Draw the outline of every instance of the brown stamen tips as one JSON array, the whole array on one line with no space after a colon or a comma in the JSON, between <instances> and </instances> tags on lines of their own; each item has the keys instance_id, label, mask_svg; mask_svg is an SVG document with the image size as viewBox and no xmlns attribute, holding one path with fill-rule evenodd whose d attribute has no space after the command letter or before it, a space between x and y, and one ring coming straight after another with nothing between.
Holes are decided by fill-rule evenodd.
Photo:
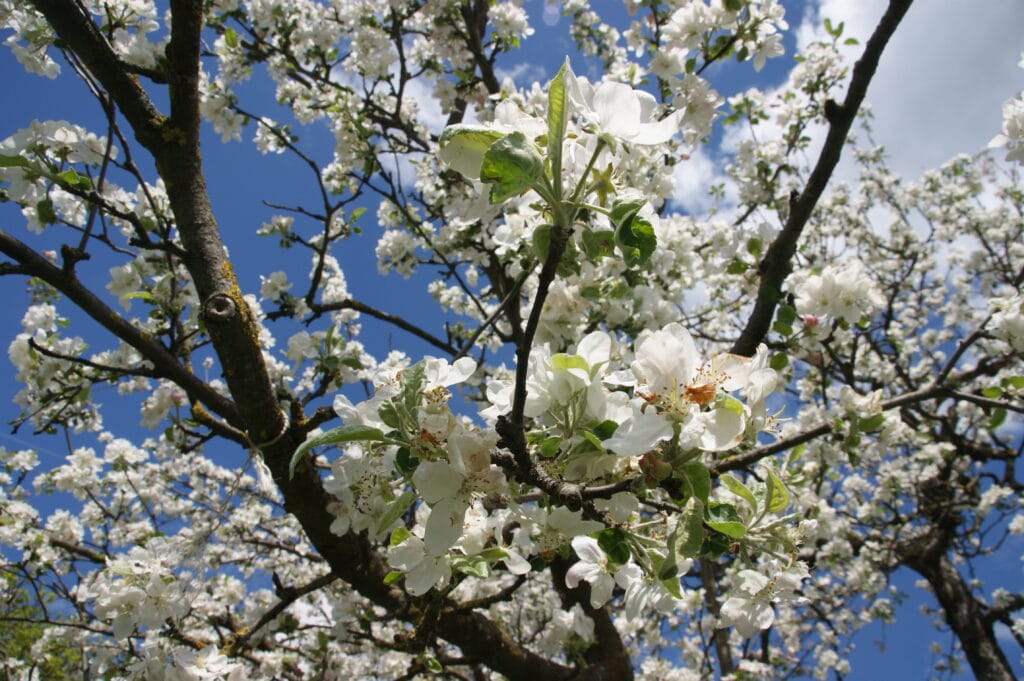
<instances>
[{"instance_id":1,"label":"brown stamen tips","mask_svg":"<svg viewBox=\"0 0 1024 681\"><path fill-rule=\"evenodd\" d=\"M688 400L701 406L705 406L714 400L717 389L716 383L706 383L704 384L687 386L684 390L684 397Z\"/></svg>"}]
</instances>

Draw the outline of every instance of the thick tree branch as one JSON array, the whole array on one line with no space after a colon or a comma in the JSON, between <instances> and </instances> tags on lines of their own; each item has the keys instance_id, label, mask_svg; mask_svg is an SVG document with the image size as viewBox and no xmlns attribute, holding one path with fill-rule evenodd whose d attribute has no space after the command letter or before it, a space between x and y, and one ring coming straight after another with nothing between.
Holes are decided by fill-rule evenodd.
<instances>
[{"instance_id":1,"label":"thick tree branch","mask_svg":"<svg viewBox=\"0 0 1024 681\"><path fill-rule=\"evenodd\" d=\"M238 409L232 401L212 388L193 374L184 366L163 345L119 315L95 295L71 272L57 266L16 238L0 229L0 251L18 263L20 273L39 278L62 293L77 306L114 335L137 350L145 360L153 364L154 374L175 382L194 400L202 403L233 425L241 426Z\"/></svg>"},{"instance_id":2,"label":"thick tree branch","mask_svg":"<svg viewBox=\"0 0 1024 681\"><path fill-rule=\"evenodd\" d=\"M315 468L305 459L292 476L289 470L290 457L306 435L301 413L286 421L264 363L256 321L241 292L228 259L207 194L199 150L199 51L203 3L186 0L173 0L171 38L167 50L172 120L166 135L153 135L153 121L141 115L127 116L139 139L155 157L185 250L183 258L199 296L203 316L231 394L237 401L237 417L232 420L254 442L265 442L261 451L284 497L286 509L296 517L311 542L337 575L373 602L410 621L416 621L424 606L420 599L409 599L401 590L384 582L388 569L365 536L351 533L339 538L329 530L334 517L327 511L331 501ZM438 624L438 634L510 678L563 680L571 674L569 669L526 650L479 612L460 612L452 602ZM111 92L118 105L138 108L144 92L123 94L124 81L135 82L111 55L110 49L87 17L81 17L75 4L58 0L40 0L39 5L48 7L55 30ZM78 12L77 21L62 21L61 12ZM53 274L56 283L68 284Z\"/></svg>"},{"instance_id":3,"label":"thick tree branch","mask_svg":"<svg viewBox=\"0 0 1024 681\"><path fill-rule=\"evenodd\" d=\"M590 602L590 584L583 582L575 589L569 589L565 582L569 564L566 559L556 558L549 567L554 586L566 610L578 604L594 624L595 641L584 653L588 666L575 678L581 681L609 679L628 681L634 678L630 657L621 637L610 616L608 606L594 608Z\"/></svg>"},{"instance_id":4,"label":"thick tree branch","mask_svg":"<svg viewBox=\"0 0 1024 681\"><path fill-rule=\"evenodd\" d=\"M848 134L866 94L868 86L875 73L883 50L910 6L913 0L890 0L889 6L868 42L860 59L855 65L845 100L841 105L826 106L826 116L829 122L829 130L817 162L803 191L791 199L789 215L783 228L770 247L759 268L761 279L754 307L741 334L732 346L731 353L751 357L766 336L786 278L792 270L792 262L801 234L826 187L839 160Z\"/></svg>"},{"instance_id":5,"label":"thick tree branch","mask_svg":"<svg viewBox=\"0 0 1024 681\"><path fill-rule=\"evenodd\" d=\"M721 612L718 591L718 581L720 577L721 569L719 565L708 559L699 560L701 582L704 590L704 601L710 614L715 618L716 622L720 620ZM725 628L720 628L716 626L711 635L718 659L720 670L723 676L727 675L733 672L735 668L732 652L732 647L729 641L729 630Z\"/></svg>"},{"instance_id":6,"label":"thick tree branch","mask_svg":"<svg viewBox=\"0 0 1024 681\"><path fill-rule=\"evenodd\" d=\"M984 614L984 620L988 623L993 623L1007 617L1012 613L1018 610L1024 609L1024 593L1018 593L1007 597L998 604L987 609Z\"/></svg>"},{"instance_id":7,"label":"thick tree branch","mask_svg":"<svg viewBox=\"0 0 1024 681\"><path fill-rule=\"evenodd\" d=\"M83 5L73 0L29 0L44 15L47 21L59 36L104 87L130 124L140 142L147 147L159 144L163 135L165 118L156 108L132 72L114 51L106 39L83 9Z\"/></svg>"},{"instance_id":8,"label":"thick tree branch","mask_svg":"<svg viewBox=\"0 0 1024 681\"><path fill-rule=\"evenodd\" d=\"M958 638L976 679L980 681L1013 681L1016 677L995 637L992 620L986 618L979 603L961 574L945 554L945 542L926 542L921 550L915 544L900 551L903 563L920 574L927 580L945 614L945 619Z\"/></svg>"}]
</instances>

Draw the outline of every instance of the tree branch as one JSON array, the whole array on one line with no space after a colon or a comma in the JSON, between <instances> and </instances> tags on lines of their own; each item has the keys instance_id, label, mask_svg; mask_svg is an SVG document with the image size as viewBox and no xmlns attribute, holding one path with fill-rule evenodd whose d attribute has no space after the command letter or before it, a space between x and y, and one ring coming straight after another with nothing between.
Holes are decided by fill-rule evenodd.
<instances>
[{"instance_id":1,"label":"tree branch","mask_svg":"<svg viewBox=\"0 0 1024 681\"><path fill-rule=\"evenodd\" d=\"M829 122L829 130L817 162L803 191L797 196L791 198L789 215L783 228L770 247L759 268L761 279L754 307L741 334L732 346L731 353L745 356L752 356L769 331L772 318L786 278L792 270L792 262L801 234L826 187L838 162L849 131L865 96L869 84L875 73L883 50L910 6L913 0L890 0L889 6L868 42L862 55L854 67L846 97L842 105L826 105L826 117Z\"/></svg>"},{"instance_id":2,"label":"tree branch","mask_svg":"<svg viewBox=\"0 0 1024 681\"><path fill-rule=\"evenodd\" d=\"M184 366L161 344L116 313L87 288L73 273L56 266L44 257L4 230L0 230L0 251L20 264L20 271L26 275L39 278L62 293L83 311L118 338L134 348L154 366L154 373L178 384L191 399L202 403L233 425L240 426L241 422L238 410L234 403L194 375Z\"/></svg>"},{"instance_id":3,"label":"tree branch","mask_svg":"<svg viewBox=\"0 0 1024 681\"><path fill-rule=\"evenodd\" d=\"M296 601L306 595L325 587L338 579L337 575L329 572L300 587L294 588L278 588L277 593L280 600L271 607L252 625L244 628L229 638L222 650L225 655L236 655L247 646L249 641L254 634L288 608Z\"/></svg>"},{"instance_id":4,"label":"tree branch","mask_svg":"<svg viewBox=\"0 0 1024 681\"><path fill-rule=\"evenodd\" d=\"M89 70L104 86L133 129L138 139L147 147L160 143L166 119L156 108L129 68L114 51L106 39L83 9L83 5L72 0L29 0L42 13L53 29Z\"/></svg>"}]
</instances>

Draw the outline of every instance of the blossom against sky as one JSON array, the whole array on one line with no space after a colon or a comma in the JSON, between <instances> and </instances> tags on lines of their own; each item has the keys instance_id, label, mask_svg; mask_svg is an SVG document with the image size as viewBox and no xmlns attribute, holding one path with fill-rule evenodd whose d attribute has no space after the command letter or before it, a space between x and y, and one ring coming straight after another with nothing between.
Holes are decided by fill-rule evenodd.
<instances>
[{"instance_id":1,"label":"blossom against sky","mask_svg":"<svg viewBox=\"0 0 1024 681\"><path fill-rule=\"evenodd\" d=\"M1020 78L1020 72L1014 70L1020 45L1013 46L1011 39L997 40L987 28L1006 30L1007 26L1022 25L1006 14L980 15L975 4L968 17L960 17L958 23L949 17L960 16L951 10L940 16L929 30L908 31L918 41L887 59L888 68L872 91L871 100L875 102L877 141L887 145L895 160L895 167L912 173L941 162L956 152L979 150L998 128L999 103L1021 85L996 79L1004 69L987 66L987 59L1003 58L1003 47L1010 54L1006 58L1007 72ZM235 210L231 192L238 196L264 196L263 192L248 183L248 176L239 172L250 150L247 142L226 147L211 145L211 175L228 178L216 203L222 212L222 226L226 231L259 223L259 216ZM881 3L829 3L825 12L835 23L848 19L847 33L862 37L880 13ZM287 173L271 172L262 181L273 185L277 198L288 191ZM922 83L921 91L942 93L948 100L937 98L924 102L914 100L917 87L907 87L907 82ZM42 95L33 98L38 79L21 91L30 94L43 112L51 100ZM1 130L5 134L25 124L29 118L12 115ZM977 39L978 52L967 49L962 40L964 32ZM919 12L935 12L940 2L918 4ZM346 268L354 286L358 286L360 268ZM692 183L698 192L707 190L707 178ZM942 78L947 87L933 88L928 78ZM380 295L394 306L386 286L381 288ZM916 68L923 65L928 73L915 80ZM946 52L928 59L933 45ZM251 291L257 287L251 276L243 283ZM558 58L556 54L540 54L545 63ZM962 67L960 72L948 67L949 58ZM983 90L984 97L966 89L969 85ZM985 56L985 64L970 62L977 55ZM958 29L948 35L935 28ZM3 68L17 71L17 66L10 62ZM795 25L800 18L799 13L790 18ZM959 46L955 53L948 49L949 44ZM998 13L997 2L987 6ZM923 140L914 139L930 130ZM768 74L763 84L772 84ZM914 27L913 15L907 24ZM528 9L540 3L527 3ZM865 30L858 30L862 19ZM983 104L991 98L991 107ZM962 28L972 26L968 33Z\"/></svg>"},{"instance_id":2,"label":"blossom against sky","mask_svg":"<svg viewBox=\"0 0 1024 681\"><path fill-rule=\"evenodd\" d=\"M911 179L959 154L980 152L1000 129L1003 102L1024 88L1024 69L1017 67L1024 49L1024 4L1016 0L987 0L981 3L962 0L930 0L914 4L888 47L867 95L867 102L873 114L873 141L886 147L893 170ZM856 37L862 43L844 48L850 63L855 60L886 6L885 0L817 0L805 4L787 3L787 19L797 30L798 49L825 38L824 19L828 17L834 26L844 23L844 36ZM678 198L683 205L710 207L705 188L724 177L719 155L735 151L737 131L716 147L699 149L689 163L679 165L676 174ZM853 179L853 163L841 163L838 175L842 179ZM786 57L768 62L771 70L784 62L789 69L793 64Z\"/></svg>"}]
</instances>

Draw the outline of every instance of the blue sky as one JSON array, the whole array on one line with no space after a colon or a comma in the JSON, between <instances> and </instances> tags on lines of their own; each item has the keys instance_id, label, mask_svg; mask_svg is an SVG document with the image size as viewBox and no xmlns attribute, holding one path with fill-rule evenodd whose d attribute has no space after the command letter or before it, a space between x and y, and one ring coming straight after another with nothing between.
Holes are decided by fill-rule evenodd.
<instances>
[{"instance_id":1,"label":"blue sky","mask_svg":"<svg viewBox=\"0 0 1024 681\"><path fill-rule=\"evenodd\" d=\"M1019 0L920 0L911 10L888 50L869 95L875 114L876 140L888 147L896 170L912 177L960 152L978 152L999 129L1001 102L1024 87L1024 71L1016 66L1024 47L1024 3ZM262 199L291 206L313 201L307 168L288 156L261 156L249 142L221 144L218 135L208 130L204 154L211 197L244 290L257 293L260 275L281 267L261 258L273 253L272 242L254 243L253 232L275 212L261 204ZM913 577L900 573L894 579L911 596L898 612L896 626L870 626L858 634L850 681L879 678L927 678L934 658L926 646L934 631L917 609L930 598L913 588ZM99 109L68 68L56 82L26 74L7 49L0 49L0 67L7 95L0 111L0 139L35 119L65 119L103 133ZM394 275L382 281L376 274L373 250L379 230L373 223L375 199L362 219L364 235L337 251L354 297L366 303L429 323L436 319L436 306L425 289L428 278L421 277L411 284ZM726 97L754 83L766 88L782 83L792 64L796 37L803 45L815 35L815 23L800 24L821 3L823 15L846 22L847 34L865 39L885 6L881 0L823 0L819 2L785 2L789 24L802 27L787 42L787 55L772 61L761 74L724 65L711 79ZM573 50L564 18L548 27L542 19L544 2L533 0L524 3L537 31L505 64L508 73L546 81ZM679 168L681 192L708 186L720 175L721 136L692 163ZM0 278L7 304L0 307L4 349L16 332L27 301L22 278ZM0 428L0 445L9 449L36 448L44 461L63 459L63 438L33 438L28 425L15 436ZM414 356L435 351L398 330L367 326L362 341L369 346L402 348ZM20 213L9 205L0 205L0 225L28 242L54 249L55 244L23 232ZM77 265L80 276L102 292L111 263L99 259ZM114 431L140 432L137 411L106 411L106 421ZM1019 555L1011 557L993 576L1024 589ZM300 130L310 148L334 143L326 130ZM9 362L0 362L0 378L11 396L17 389ZM248 93L270 102L274 96L264 80L247 85ZM18 412L5 397L0 402L0 421L9 422ZM65 305L60 311L74 319L75 334L97 333L75 328L83 320ZM573 58L577 72L594 74L595 64ZM96 399L114 404L117 395L99 390ZM107 347L110 339L97 334L94 347ZM839 171L852 178L849 164Z\"/></svg>"}]
</instances>

